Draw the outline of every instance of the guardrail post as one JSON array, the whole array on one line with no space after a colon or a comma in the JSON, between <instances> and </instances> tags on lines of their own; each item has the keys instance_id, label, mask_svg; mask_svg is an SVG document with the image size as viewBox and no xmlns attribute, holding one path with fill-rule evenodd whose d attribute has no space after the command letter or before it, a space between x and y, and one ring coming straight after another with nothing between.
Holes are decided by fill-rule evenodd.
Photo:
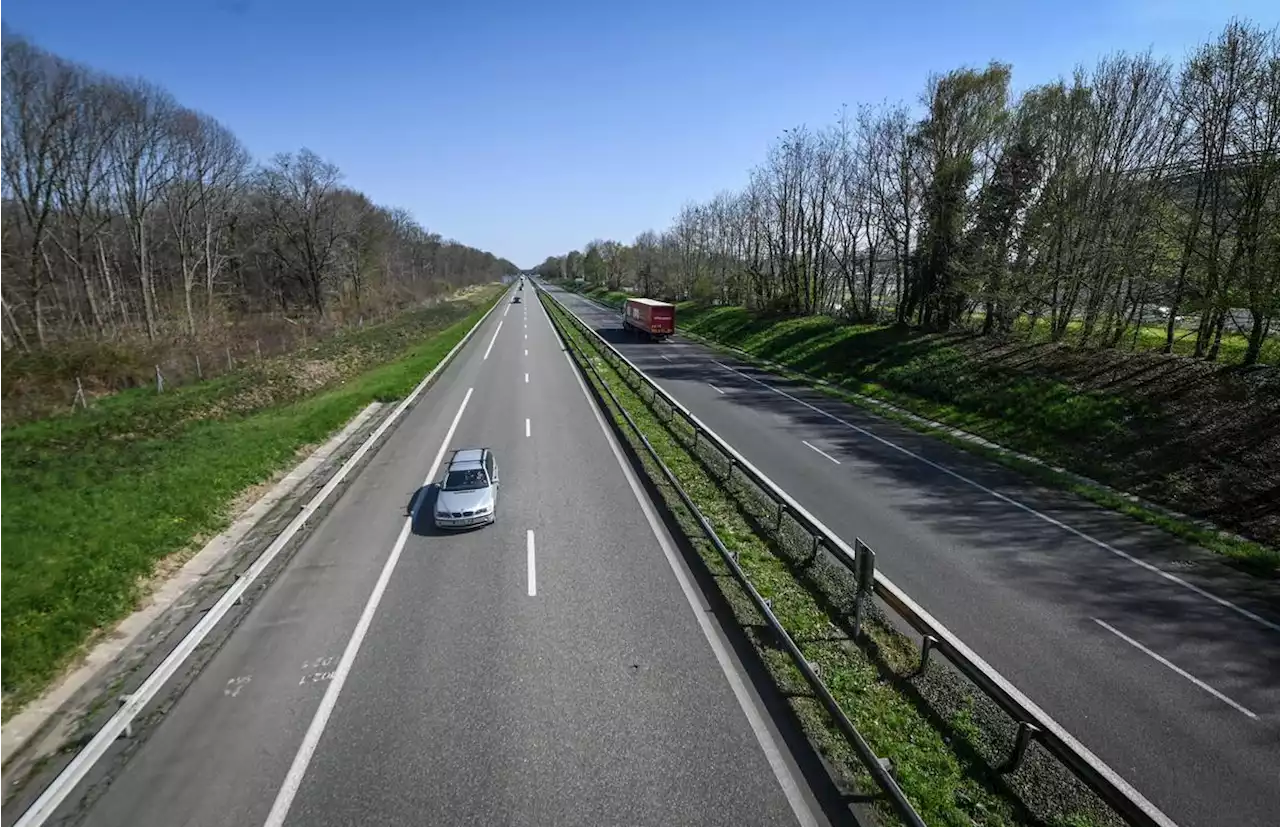
<instances>
[{"instance_id":1,"label":"guardrail post","mask_svg":"<svg viewBox=\"0 0 1280 827\"><path fill-rule=\"evenodd\" d=\"M875 566L874 553L861 539L855 539L855 561L857 572L857 579L854 610L853 629L855 639L862 637L867 604L871 598L874 580L874 570Z\"/></svg>"},{"instance_id":2,"label":"guardrail post","mask_svg":"<svg viewBox=\"0 0 1280 827\"><path fill-rule=\"evenodd\" d=\"M775 533L780 536L782 530L784 518L787 512L787 508L785 504L780 502L778 505Z\"/></svg>"},{"instance_id":3,"label":"guardrail post","mask_svg":"<svg viewBox=\"0 0 1280 827\"><path fill-rule=\"evenodd\" d=\"M919 672L923 673L926 669L928 665L931 651L939 642L935 636L931 635L924 635L922 642L921 657L919 668Z\"/></svg>"},{"instance_id":4,"label":"guardrail post","mask_svg":"<svg viewBox=\"0 0 1280 827\"><path fill-rule=\"evenodd\" d=\"M1023 721L1019 725L1013 752L1003 771L1005 773L1010 773L1016 771L1024 759L1026 751L1034 737L1040 732L1039 728L1033 724Z\"/></svg>"}]
</instances>

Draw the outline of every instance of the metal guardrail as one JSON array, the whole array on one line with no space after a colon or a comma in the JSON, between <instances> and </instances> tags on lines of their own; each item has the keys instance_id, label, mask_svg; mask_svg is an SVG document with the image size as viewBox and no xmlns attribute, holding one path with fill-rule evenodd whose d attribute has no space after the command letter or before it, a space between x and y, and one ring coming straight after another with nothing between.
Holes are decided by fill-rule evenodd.
<instances>
[{"instance_id":1,"label":"metal guardrail","mask_svg":"<svg viewBox=\"0 0 1280 827\"><path fill-rule=\"evenodd\" d=\"M746 592L757 610L762 614L794 664L838 726L875 782L887 796L896 813L911 827L928 827L909 802L894 778L885 760L879 757L849 718L817 673L816 666L808 661L797 644L773 613L770 601L759 593L739 564L736 555L725 546L713 527L688 494L602 376L589 355L584 353L579 363L586 366L645 448L683 504L694 517L706 538L710 541ZM560 305L567 317L576 318Z\"/></svg>"},{"instance_id":2,"label":"metal guardrail","mask_svg":"<svg viewBox=\"0 0 1280 827\"><path fill-rule=\"evenodd\" d=\"M1018 731L1008 769L1015 769L1032 741L1041 745L1133 827L1178 827L1172 820L1116 773L958 638L882 574L874 570L874 554L861 540L855 540L856 552L678 402L554 296L538 286L592 341L615 366L628 370L650 388L652 393L692 428L696 436L707 440L728 459L730 478L734 469L772 499L776 506L778 523L788 516L811 535L815 550L824 545L854 577L861 592L869 574L875 597L922 636L921 668L925 667L932 652L940 654L1017 723ZM855 614L855 632L860 632L861 617Z\"/></svg>"}]
</instances>

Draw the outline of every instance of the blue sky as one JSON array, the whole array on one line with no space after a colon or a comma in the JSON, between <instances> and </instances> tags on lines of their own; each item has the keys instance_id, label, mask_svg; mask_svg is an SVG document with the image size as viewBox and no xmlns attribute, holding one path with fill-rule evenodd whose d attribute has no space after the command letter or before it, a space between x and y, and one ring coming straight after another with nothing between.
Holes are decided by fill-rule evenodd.
<instances>
[{"instance_id":1,"label":"blue sky","mask_svg":"<svg viewBox=\"0 0 1280 827\"><path fill-rule=\"evenodd\" d=\"M802 124L817 126L834 121L841 104L917 98L928 72L1001 60L1012 63L1018 89L1043 82L1114 49L1154 51L1179 58L1237 14L1271 26L1280 20L1277 0L1001 0L904 2L712 0L624 2L476 2L287 0L9 0L5 26L64 56L113 73L145 77L168 88L184 104L212 115L234 130L258 158L307 146L342 167L347 182L380 203L406 207L428 228L528 266L599 236L628 241L645 228L663 229L683 204L741 186L781 130Z\"/></svg>"}]
</instances>

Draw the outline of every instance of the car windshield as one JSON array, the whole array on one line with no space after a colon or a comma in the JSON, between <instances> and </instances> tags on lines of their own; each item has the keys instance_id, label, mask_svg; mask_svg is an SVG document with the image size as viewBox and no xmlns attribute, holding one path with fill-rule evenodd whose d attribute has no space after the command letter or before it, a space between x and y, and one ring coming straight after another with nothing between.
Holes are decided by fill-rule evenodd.
<instances>
[{"instance_id":1,"label":"car windshield","mask_svg":"<svg viewBox=\"0 0 1280 827\"><path fill-rule=\"evenodd\" d=\"M447 476L444 486L445 490L473 490L488 487L488 479L483 469L451 470Z\"/></svg>"}]
</instances>

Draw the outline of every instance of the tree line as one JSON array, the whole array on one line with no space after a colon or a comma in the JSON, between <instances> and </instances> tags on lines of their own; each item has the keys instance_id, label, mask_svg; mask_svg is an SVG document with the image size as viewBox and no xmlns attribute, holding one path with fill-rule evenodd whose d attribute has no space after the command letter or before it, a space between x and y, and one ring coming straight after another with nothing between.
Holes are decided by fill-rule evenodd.
<instances>
[{"instance_id":1,"label":"tree line","mask_svg":"<svg viewBox=\"0 0 1280 827\"><path fill-rule=\"evenodd\" d=\"M930 76L915 108L903 102L859 105L828 127L788 129L753 171L745 189L685 207L667 231L642 233L629 245L603 239L539 265L540 273L675 298L734 304L784 313L837 313L859 321L892 322L941 332L961 325L999 336L1034 331L1054 340L1116 346L1145 325L1162 325L1166 353L1180 336L1195 336L1195 356L1216 359L1225 332L1247 335L1244 363L1254 364L1280 310L1280 35L1246 21L1233 21L1179 65L1144 54L1113 54L1058 80L1012 95L1010 65L994 62L982 69L964 68Z\"/></svg>"},{"instance_id":2,"label":"tree line","mask_svg":"<svg viewBox=\"0 0 1280 827\"><path fill-rule=\"evenodd\" d=\"M68 340L112 341L196 335L223 322L264 313L311 315L339 323L371 311L406 306L466 284L489 281L518 270L512 263L427 231L405 210L375 205L366 195L344 186L340 169L308 150L279 154L260 166L231 131L211 117L183 107L166 90L148 82L105 75L52 54L6 30L3 45L3 226L0 323L4 348L31 352Z\"/></svg>"}]
</instances>

